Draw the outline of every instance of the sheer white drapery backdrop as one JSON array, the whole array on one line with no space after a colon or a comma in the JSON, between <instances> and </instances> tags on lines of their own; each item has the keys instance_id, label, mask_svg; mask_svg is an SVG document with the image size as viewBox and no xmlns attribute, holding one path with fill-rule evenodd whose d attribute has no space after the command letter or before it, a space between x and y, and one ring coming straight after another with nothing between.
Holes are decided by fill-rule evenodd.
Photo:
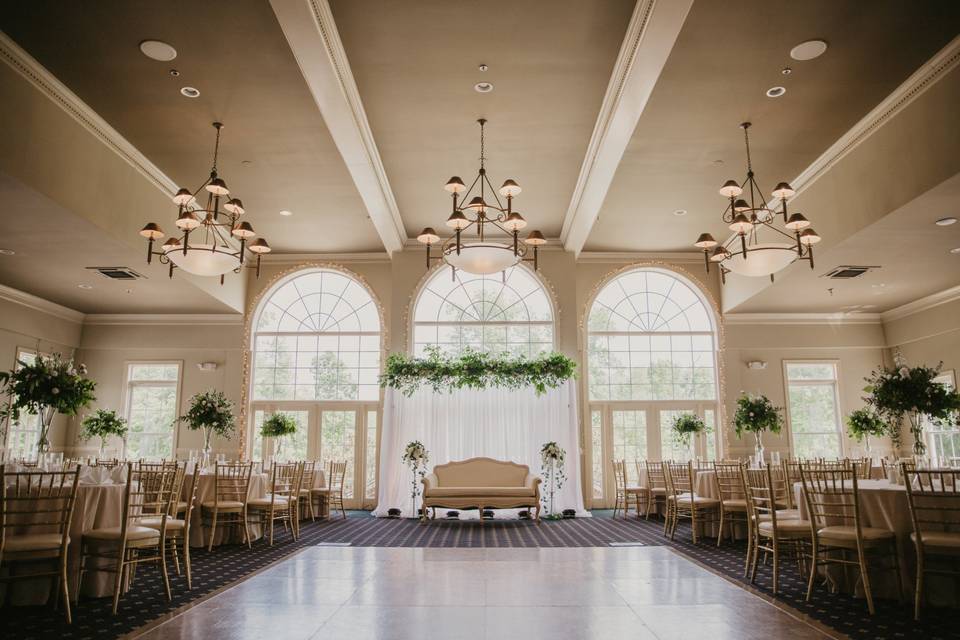
<instances>
[{"instance_id":1,"label":"sheer white drapery backdrop","mask_svg":"<svg viewBox=\"0 0 960 640\"><path fill-rule=\"evenodd\" d=\"M495 388L479 390L464 389L438 393L424 387L408 397L394 389L386 389L380 451L378 502L373 515L386 516L389 508L401 508L403 517L411 517L411 470L400 462L403 450L410 441L420 440L429 451L430 459L427 472L431 472L434 465L476 457L510 460L528 466L533 474L541 475L540 447L548 441L555 441L566 451L565 466L566 481L555 497L556 510L575 508L578 517L589 516L583 505L581 485L576 386L572 379L538 397L532 389L514 390ZM516 514L516 510L497 510L497 517ZM461 511L461 518L476 518L475 511ZM540 492L545 495L549 488L542 483Z\"/></svg>"}]
</instances>

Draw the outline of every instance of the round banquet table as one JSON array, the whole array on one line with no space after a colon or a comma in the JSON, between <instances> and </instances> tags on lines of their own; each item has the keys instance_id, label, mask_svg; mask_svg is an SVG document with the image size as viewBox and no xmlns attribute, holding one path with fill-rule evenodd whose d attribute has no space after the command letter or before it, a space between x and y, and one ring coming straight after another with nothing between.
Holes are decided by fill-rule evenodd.
<instances>
[{"instance_id":1,"label":"round banquet table","mask_svg":"<svg viewBox=\"0 0 960 640\"><path fill-rule=\"evenodd\" d=\"M889 529L896 534L898 555L901 571L904 597L911 601L913 596L916 577L916 550L910 538L913 528L905 487L885 480L858 480L861 526ZM924 589L926 603L938 606L958 606L957 593L954 578L927 574ZM881 598L896 598L898 594L894 570L874 569L871 564L870 581L873 596ZM842 567L836 565L821 568L833 587L863 597L862 587L857 584L857 571L844 572ZM808 519L807 506L802 497L802 483L795 483L793 488L802 519ZM852 519L844 523L852 525ZM932 564L929 558L926 564Z\"/></svg>"},{"instance_id":2,"label":"round banquet table","mask_svg":"<svg viewBox=\"0 0 960 640\"><path fill-rule=\"evenodd\" d=\"M91 571L85 573L82 585L78 585L79 579L81 540L83 532L98 528L117 527L121 525L126 484L92 484L78 483L77 496L69 533L68 566L69 585L71 598L75 598L77 594L90 597L112 596L114 575L110 573ZM7 584L7 600L15 606L43 604L48 600L53 583L51 579L41 578L34 580L15 581ZM4 591L0 585L0 595Z\"/></svg>"}]
</instances>

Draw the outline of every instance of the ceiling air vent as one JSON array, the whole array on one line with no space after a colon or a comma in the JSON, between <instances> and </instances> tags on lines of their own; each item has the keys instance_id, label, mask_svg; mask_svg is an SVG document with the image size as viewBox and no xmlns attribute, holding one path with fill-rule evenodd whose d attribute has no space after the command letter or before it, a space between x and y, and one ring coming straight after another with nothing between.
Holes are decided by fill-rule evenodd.
<instances>
[{"instance_id":1,"label":"ceiling air vent","mask_svg":"<svg viewBox=\"0 0 960 640\"><path fill-rule=\"evenodd\" d=\"M87 269L93 270L98 272L105 277L118 280L135 280L144 278L145 276L127 267L87 267Z\"/></svg>"},{"instance_id":2,"label":"ceiling air vent","mask_svg":"<svg viewBox=\"0 0 960 640\"><path fill-rule=\"evenodd\" d=\"M878 269L878 266L848 266L838 266L822 276L831 279L851 279L859 277L871 270Z\"/></svg>"}]
</instances>

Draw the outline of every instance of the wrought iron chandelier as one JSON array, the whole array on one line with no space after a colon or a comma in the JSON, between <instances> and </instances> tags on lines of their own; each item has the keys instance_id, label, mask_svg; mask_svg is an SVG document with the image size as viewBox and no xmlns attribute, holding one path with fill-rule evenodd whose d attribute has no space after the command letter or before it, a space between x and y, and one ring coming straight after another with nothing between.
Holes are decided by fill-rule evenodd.
<instances>
[{"instance_id":1,"label":"wrought iron chandelier","mask_svg":"<svg viewBox=\"0 0 960 640\"><path fill-rule=\"evenodd\" d=\"M272 250L264 238L252 239L257 236L249 222L239 220L245 212L241 199L234 197L228 197L230 193L224 180L218 175L217 164L222 123L214 122L216 137L212 166L209 177L195 192L181 187L172 198L178 207L178 216L175 223L183 235L170 237L162 243L160 251L154 250L154 243L166 236L156 223L149 223L138 233L148 240L147 263L156 255L162 264L169 264L169 275L172 279L174 268L180 268L195 275L206 276L220 275L221 285L227 272L239 273L244 265L245 252L249 251L256 256L256 274L259 278L261 256ZM206 190L206 206L200 207L196 196Z\"/></svg>"},{"instance_id":2,"label":"wrought iron chandelier","mask_svg":"<svg viewBox=\"0 0 960 640\"><path fill-rule=\"evenodd\" d=\"M485 118L477 121L480 126L480 166L477 176L469 187L457 176L451 177L443 188L452 195L452 212L446 221L446 226L453 230L454 235L442 241L434 229L429 227L422 230L416 239L426 246L426 264L429 269L432 260L442 260L452 268L454 277L458 269L477 275L485 275L503 271L523 261L532 261L535 271L538 267L538 248L547 243L541 232L533 229L522 241L518 233L529 224L520 214L513 210L513 198L521 192L521 187L512 179L506 179L498 191L493 188L485 168ZM472 227L476 228L477 240L463 242L462 237ZM490 231L504 233L507 237L501 240L491 240L486 237ZM440 242L440 256L431 256L431 246ZM506 198L505 207L498 196ZM486 200L491 195L494 201Z\"/></svg>"},{"instance_id":3,"label":"wrought iron chandelier","mask_svg":"<svg viewBox=\"0 0 960 640\"><path fill-rule=\"evenodd\" d=\"M747 166L747 178L741 183L728 179L719 190L720 195L728 199L728 204L722 215L722 219L734 233L724 244L719 244L710 233L702 233L693 245L703 251L706 269L709 273L711 262L718 264L723 282L729 272L747 276L768 276L773 280L774 274L798 260L807 260L814 267L813 246L822 239L811 226L810 221L800 213L788 214L787 200L796 192L787 182L780 182L772 192L773 198L781 200L779 210L768 207L762 191L757 184L752 166L748 131L752 123L746 121L740 125L744 132ZM776 234L773 241L761 241L761 233ZM787 231L783 231L775 224L780 215Z\"/></svg>"}]
</instances>

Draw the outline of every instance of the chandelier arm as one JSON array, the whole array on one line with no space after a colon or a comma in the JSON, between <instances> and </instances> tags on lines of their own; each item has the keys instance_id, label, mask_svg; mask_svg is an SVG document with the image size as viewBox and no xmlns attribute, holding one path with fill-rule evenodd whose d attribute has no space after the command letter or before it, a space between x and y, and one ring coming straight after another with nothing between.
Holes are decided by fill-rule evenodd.
<instances>
[{"instance_id":1,"label":"chandelier arm","mask_svg":"<svg viewBox=\"0 0 960 640\"><path fill-rule=\"evenodd\" d=\"M499 209L501 213L505 211L505 208L500 200L496 190L490 182L488 177L485 172L482 177L484 181L490 188L490 190L495 199L497 203L497 209Z\"/></svg>"},{"instance_id":2,"label":"chandelier arm","mask_svg":"<svg viewBox=\"0 0 960 640\"><path fill-rule=\"evenodd\" d=\"M761 224L775 232L787 238L792 242L794 241L794 236L791 234L785 232L780 229L772 224L772 222L768 221L766 222L762 222Z\"/></svg>"}]
</instances>

